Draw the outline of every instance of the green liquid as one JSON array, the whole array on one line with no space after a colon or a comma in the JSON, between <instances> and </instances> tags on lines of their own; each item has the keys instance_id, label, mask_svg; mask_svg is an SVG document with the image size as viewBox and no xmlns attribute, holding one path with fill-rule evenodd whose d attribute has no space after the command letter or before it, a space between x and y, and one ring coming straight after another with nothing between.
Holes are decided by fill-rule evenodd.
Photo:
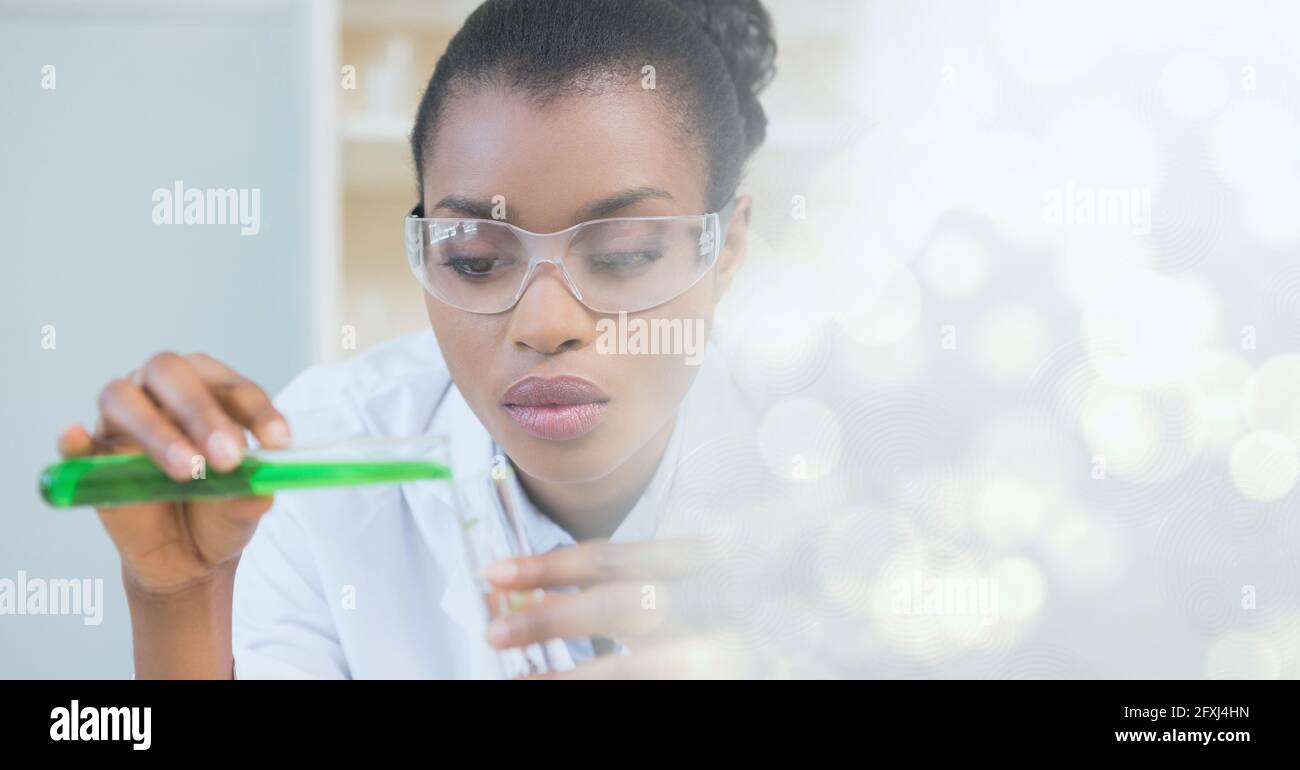
<instances>
[{"instance_id":1,"label":"green liquid","mask_svg":"<svg viewBox=\"0 0 1300 770\"><path fill-rule=\"evenodd\" d=\"M144 454L121 454L73 458L48 466L40 478L40 492L48 503L57 507L108 506L142 502L270 495L277 491L443 479L451 478L450 468L442 463L426 460L336 461L270 461L248 456L230 473L207 472L206 478L178 482L171 479Z\"/></svg>"}]
</instances>

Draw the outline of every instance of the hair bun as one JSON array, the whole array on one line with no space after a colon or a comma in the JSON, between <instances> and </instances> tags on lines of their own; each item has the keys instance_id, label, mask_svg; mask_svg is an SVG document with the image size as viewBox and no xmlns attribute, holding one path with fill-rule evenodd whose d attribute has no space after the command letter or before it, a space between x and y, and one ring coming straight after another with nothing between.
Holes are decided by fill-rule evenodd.
<instances>
[{"instance_id":1,"label":"hair bun","mask_svg":"<svg viewBox=\"0 0 1300 770\"><path fill-rule=\"evenodd\" d=\"M757 94L774 78L777 47L773 34L771 17L759 0L669 0L677 7L693 19L705 30L720 52L736 89L740 111L746 126L747 151L751 152L761 144L765 136L767 119Z\"/></svg>"}]
</instances>

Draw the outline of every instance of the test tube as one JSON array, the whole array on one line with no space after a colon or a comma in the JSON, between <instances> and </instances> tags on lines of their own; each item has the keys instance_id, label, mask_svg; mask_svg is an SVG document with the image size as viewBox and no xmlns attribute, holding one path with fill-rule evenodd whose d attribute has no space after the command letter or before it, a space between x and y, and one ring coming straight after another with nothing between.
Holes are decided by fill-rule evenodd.
<instances>
[{"instance_id":1,"label":"test tube","mask_svg":"<svg viewBox=\"0 0 1300 770\"><path fill-rule=\"evenodd\" d=\"M374 439L281 450L247 449L239 465L230 472L216 472L198 463L195 479L174 481L145 454L109 454L70 458L46 467L39 478L39 491L46 502L55 507L94 506L106 507L145 502L269 495L279 491L444 479L452 477L441 437L417 437L402 439Z\"/></svg>"},{"instance_id":2,"label":"test tube","mask_svg":"<svg viewBox=\"0 0 1300 770\"><path fill-rule=\"evenodd\" d=\"M476 493L487 493L492 503L485 508L461 502L456 506L464 539L468 564L484 603L484 622L488 621L517 610L525 603L545 595L541 589L525 593L495 589L482 575L483 568L494 561L532 553L514 497L509 475L514 471L505 455L496 455L489 474L455 481L462 495L477 486ZM561 669L548 647L549 643L535 644L499 651L497 657L501 675L506 678L554 671Z\"/></svg>"}]
</instances>

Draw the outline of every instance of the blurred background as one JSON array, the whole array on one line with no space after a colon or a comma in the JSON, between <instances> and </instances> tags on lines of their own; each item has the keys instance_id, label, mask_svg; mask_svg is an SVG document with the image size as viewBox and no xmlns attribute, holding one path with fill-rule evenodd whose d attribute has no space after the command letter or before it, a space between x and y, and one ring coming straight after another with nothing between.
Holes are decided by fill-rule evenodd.
<instances>
[{"instance_id":1,"label":"blurred background","mask_svg":"<svg viewBox=\"0 0 1300 770\"><path fill-rule=\"evenodd\" d=\"M768 0L780 46L777 78L763 96L771 128L742 189L755 199L750 260L722 310L725 331L754 400L767 406L756 449L786 495L825 504L818 520L777 524L771 538L800 557L781 611L794 675L1037 677L1300 678L1300 47L1300 7L1288 2L899 2ZM400 224L416 196L406 137L425 81L473 0L285 0L212 2L9 0L0 3L0 269L5 441L0 477L0 578L102 578L106 593L100 625L79 617L0 614L0 677L130 677L130 628L115 555L93 513L46 509L34 484L65 424L93 419L97 391L160 349L211 352L274 391L311 363L339 359L426 323L420 292L405 265ZM152 193L180 181L187 187L259 189L261 228L155 226ZM993 598L973 613L944 588L986 587Z\"/></svg>"}]
</instances>

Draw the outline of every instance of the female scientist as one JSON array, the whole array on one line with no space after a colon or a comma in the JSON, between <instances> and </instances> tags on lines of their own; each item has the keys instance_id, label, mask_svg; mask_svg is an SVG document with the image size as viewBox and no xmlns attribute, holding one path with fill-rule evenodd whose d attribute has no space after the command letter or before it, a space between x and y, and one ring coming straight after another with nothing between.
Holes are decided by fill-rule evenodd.
<instances>
[{"instance_id":1,"label":"female scientist","mask_svg":"<svg viewBox=\"0 0 1300 770\"><path fill-rule=\"evenodd\" d=\"M406 220L409 259L422 286L432 330L390 341L349 361L314 367L294 380L273 403L258 386L209 356L162 353L102 390L95 433L74 424L58 440L64 456L140 448L177 480L189 479L195 454L221 472L239 463L246 430L267 447L295 444L428 434L449 435L457 476L473 477L507 456L531 555L495 562L484 573L495 589L540 597L484 626L481 603L459 531L438 483L367 487L258 498L104 508L98 512L119 554L132 618L136 677L481 677L499 674L497 653L547 642L565 676L679 676L692 658L674 647L673 608L647 598L648 589L669 586L700 561L686 539L662 537L665 502L723 438L751 430L748 411L715 345L696 367L683 355L608 354L595 343L610 318L709 321L745 257L750 200L736 194L746 161L764 138L766 119L756 95L772 76L775 47L768 15L758 0L487 0L468 18L439 61L420 103L411 138L421 202ZM464 505L493 505L488 486L470 485Z\"/></svg>"}]
</instances>

